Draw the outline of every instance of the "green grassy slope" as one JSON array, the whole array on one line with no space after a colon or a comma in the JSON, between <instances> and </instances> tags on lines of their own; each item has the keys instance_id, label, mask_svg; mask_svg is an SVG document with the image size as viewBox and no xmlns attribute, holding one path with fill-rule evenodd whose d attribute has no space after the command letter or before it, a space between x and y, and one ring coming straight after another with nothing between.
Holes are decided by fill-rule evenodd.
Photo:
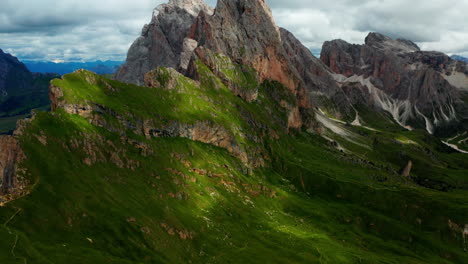
<instances>
[{"instance_id":1,"label":"green grassy slope","mask_svg":"<svg viewBox=\"0 0 468 264\"><path fill-rule=\"evenodd\" d=\"M466 156L451 151L421 132L406 132L395 128L386 132L372 131L359 127L348 127L351 132L359 135L359 145L338 136L333 138L348 151L342 152L318 135L304 131L286 133L287 113L275 99L279 96L286 98L288 91L277 84L267 82L259 86L259 101L249 103L234 95L203 64L199 63L200 84L180 76L175 90L138 87L117 82L83 71L65 76L63 80L54 80L52 84L63 89L65 102L79 104L98 104L112 110L108 113L93 113L105 119L111 130L93 125L87 119L58 109L51 113L38 113L20 139L27 157L23 165L27 170L31 193L0 208L0 263L360 263L464 263L468 261L461 235L449 229L448 220L461 225L468 221L466 182L467 169ZM183 138L147 138L125 127L115 116L136 120L151 120L163 126L173 120L185 123L207 120L225 127L246 150L258 149L267 162L265 167L252 170L224 149ZM393 172L409 160L415 163L412 179L404 178ZM273 129L279 138L270 136Z\"/></svg>"}]
</instances>

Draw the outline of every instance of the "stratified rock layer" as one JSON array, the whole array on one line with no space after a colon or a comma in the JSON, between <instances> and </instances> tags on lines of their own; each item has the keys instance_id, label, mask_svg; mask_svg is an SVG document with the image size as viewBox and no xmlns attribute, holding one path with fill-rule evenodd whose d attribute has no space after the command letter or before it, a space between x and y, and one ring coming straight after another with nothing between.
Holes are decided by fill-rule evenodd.
<instances>
[{"instance_id":1,"label":"stratified rock layer","mask_svg":"<svg viewBox=\"0 0 468 264\"><path fill-rule=\"evenodd\" d=\"M22 151L20 146L18 140L12 136L0 136L0 196L9 194L15 192L18 185L17 171L19 162L21 162L24 157L23 151Z\"/></svg>"},{"instance_id":2,"label":"stratified rock layer","mask_svg":"<svg viewBox=\"0 0 468 264\"><path fill-rule=\"evenodd\" d=\"M466 123L468 111L460 95L468 89L468 68L464 62L456 62L443 53L422 51L411 41L398 39L394 40L377 33L369 33L364 45L354 45L341 40L336 40L324 43L321 56L321 60L335 73L335 79L344 87L350 83L359 83L362 89L344 89L348 96L355 99L354 103L363 102L390 112L396 121L403 126L424 127L431 133L435 133L437 129L454 125L459 127L461 123Z\"/></svg>"},{"instance_id":3,"label":"stratified rock layer","mask_svg":"<svg viewBox=\"0 0 468 264\"><path fill-rule=\"evenodd\" d=\"M191 52L196 44L190 41L184 42L185 37L187 36L192 25L201 11L210 14L213 12L212 8L205 4L203 0L172 0L167 4L163 4L159 6L154 10L152 20L150 24L144 26L141 36L135 41L129 50L126 63L116 72L115 78L120 81L142 85L144 84L144 74L158 67L171 67L177 69L187 65L187 55L190 59Z\"/></svg>"}]
</instances>

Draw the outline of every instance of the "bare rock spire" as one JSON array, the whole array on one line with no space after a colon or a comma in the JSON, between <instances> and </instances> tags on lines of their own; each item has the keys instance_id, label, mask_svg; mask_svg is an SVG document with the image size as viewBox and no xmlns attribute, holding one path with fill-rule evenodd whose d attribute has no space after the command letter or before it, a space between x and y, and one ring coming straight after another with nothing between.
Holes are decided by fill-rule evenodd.
<instances>
[{"instance_id":1,"label":"bare rock spire","mask_svg":"<svg viewBox=\"0 0 468 264\"><path fill-rule=\"evenodd\" d=\"M128 52L126 63L116 72L115 78L120 81L142 85L144 84L144 74L157 67L171 67L177 69L181 66L181 57L184 51L184 40L196 18L200 12L210 15L215 11L202 0L170 0L169 3L160 5L154 9L151 23L144 26L141 36L134 42ZM182 62L186 64L186 57Z\"/></svg>"}]
</instances>

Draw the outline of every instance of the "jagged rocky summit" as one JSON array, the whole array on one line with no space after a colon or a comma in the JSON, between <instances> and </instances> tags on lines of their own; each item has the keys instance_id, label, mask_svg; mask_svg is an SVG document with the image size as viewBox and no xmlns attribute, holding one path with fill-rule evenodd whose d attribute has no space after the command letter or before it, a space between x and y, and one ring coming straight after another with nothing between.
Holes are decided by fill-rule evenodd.
<instances>
[{"instance_id":1,"label":"jagged rocky summit","mask_svg":"<svg viewBox=\"0 0 468 264\"><path fill-rule=\"evenodd\" d=\"M433 134L447 136L467 129L468 110L464 95L468 88L467 68L465 63L456 61L441 53L423 51L413 42L401 39L395 40L377 33L368 34L365 45L354 45L338 40L324 43L320 62L290 32L276 26L270 10L264 1L234 1L220 0L214 10L200 0L171 1L156 8L151 23L143 28L142 34L130 48L126 62L114 76L118 80L141 85L145 83L145 74L159 67L170 67L191 78L198 79L194 62L200 60L221 76L235 93L247 100L252 101L258 96L255 89L246 91L232 85L218 68L221 62L218 55L226 56L231 61L243 67L245 72L252 68L260 82L267 79L280 82L294 93L299 103L297 108L291 110L291 125L297 127L310 127L309 121L318 113L317 109L327 108L327 112L341 119L362 123L355 106L361 104L387 112L402 126L409 129L422 128Z\"/></svg>"},{"instance_id":2,"label":"jagged rocky summit","mask_svg":"<svg viewBox=\"0 0 468 264\"><path fill-rule=\"evenodd\" d=\"M431 51L423 51L414 43L408 40L399 39L395 40L378 33L370 33L367 37L364 45L354 45L341 40L336 40L324 43L320 59L331 69L334 77L354 104L361 103L389 112L397 123L409 129L424 127L429 133L436 133L440 135L447 135L455 131L467 131L468 112L466 99L463 99L468 91L468 67L466 63L454 60L442 53Z\"/></svg>"},{"instance_id":3,"label":"jagged rocky summit","mask_svg":"<svg viewBox=\"0 0 468 264\"><path fill-rule=\"evenodd\" d=\"M214 10L201 0L171 0L166 4L162 4L154 9L151 23L143 27L141 36L135 41L129 50L126 63L116 72L115 76L117 80L136 84L143 85L144 74L158 67L170 67L176 69L187 68L188 62L193 51L197 45L193 40L186 39L193 24L197 18L200 12L209 14L213 14Z\"/></svg>"},{"instance_id":4,"label":"jagged rocky summit","mask_svg":"<svg viewBox=\"0 0 468 264\"><path fill-rule=\"evenodd\" d=\"M290 89L295 95L299 103L298 107L291 110L291 126L300 127L313 115L311 108L319 106L330 99L338 106L334 110L337 115L349 113L351 106L324 64L319 60L288 31L276 26L269 8L264 1L254 1L240 0L236 1L220 0L214 10L199 0L186 0L172 1L167 4L163 4L155 9L152 22L144 27L142 34L130 48L126 62L115 75L116 80L138 84L144 84L144 74L158 67L171 67L196 80L197 74L194 66L195 60L200 60L218 74L234 92L245 99L251 101L256 99L257 95L256 89L245 91L228 82L229 78L219 71L220 55L241 66L245 72L253 70L259 83L267 79L277 81Z\"/></svg>"}]
</instances>

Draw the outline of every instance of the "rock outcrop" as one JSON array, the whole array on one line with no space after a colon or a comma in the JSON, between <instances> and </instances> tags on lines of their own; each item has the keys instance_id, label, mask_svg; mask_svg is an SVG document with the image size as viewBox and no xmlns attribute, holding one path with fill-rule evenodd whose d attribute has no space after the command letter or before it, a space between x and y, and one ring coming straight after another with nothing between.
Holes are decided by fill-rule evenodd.
<instances>
[{"instance_id":1,"label":"rock outcrop","mask_svg":"<svg viewBox=\"0 0 468 264\"><path fill-rule=\"evenodd\" d=\"M288 61L282 48L281 34L279 29L275 24L270 10L264 1L258 0L253 1L245 0L227 1L229 0L219 0L213 16L202 13L193 26L189 37L198 41L199 45L216 53L220 53L228 56L232 61L253 67L259 75L260 82L266 79L276 80L282 83L292 91L296 90L299 80L289 69Z\"/></svg>"},{"instance_id":2,"label":"rock outcrop","mask_svg":"<svg viewBox=\"0 0 468 264\"><path fill-rule=\"evenodd\" d=\"M299 99L307 99L309 104L316 106L323 106L323 98L330 99L335 105L336 109L328 109L334 111L335 116L345 115L350 113L352 108L350 102L345 94L336 83L328 67L312 54L309 49L302 44L293 34L285 29L280 29L283 47L289 60L289 64L300 77L302 85L307 88L301 92L307 92L307 96L303 95L299 95ZM307 104L304 101L301 105Z\"/></svg>"},{"instance_id":3,"label":"rock outcrop","mask_svg":"<svg viewBox=\"0 0 468 264\"><path fill-rule=\"evenodd\" d=\"M341 40L336 40L324 43L321 56L321 60L335 73L334 77L342 87L357 83L356 89L344 89L349 98L360 98L353 103L362 102L389 112L399 124L410 129L416 127L426 128L429 133L442 133L447 127L458 126L468 120L468 113L466 105L461 99L461 94L468 90L468 69L465 63L452 60L445 53L421 51L415 43L407 40L395 40L377 33L369 33L364 45L354 45Z\"/></svg>"},{"instance_id":4,"label":"rock outcrop","mask_svg":"<svg viewBox=\"0 0 468 264\"><path fill-rule=\"evenodd\" d=\"M203 0L170 0L168 4L163 4L159 6L154 10L152 20L150 24L144 26L141 35L132 45L128 52L126 63L119 68L114 77L120 81L142 85L144 84L144 74L158 67L171 67L175 69L186 68L190 57L196 43L191 40L184 41L199 13L202 11L207 14L213 14L213 9L205 4Z\"/></svg>"},{"instance_id":5,"label":"rock outcrop","mask_svg":"<svg viewBox=\"0 0 468 264\"><path fill-rule=\"evenodd\" d=\"M168 90L172 90L180 88L183 88L183 85L179 85L179 81L180 73L172 68L158 68L145 74L144 81L146 86L156 88L164 89ZM193 80L192 84L197 85Z\"/></svg>"},{"instance_id":6,"label":"rock outcrop","mask_svg":"<svg viewBox=\"0 0 468 264\"><path fill-rule=\"evenodd\" d=\"M23 160L24 156L23 152L20 146L18 141L15 137L11 136L0 136L0 197L5 201L6 199L2 198L2 196L11 194L17 191L18 187L23 184L19 181L17 176L18 168L19 163Z\"/></svg>"},{"instance_id":7,"label":"rock outcrop","mask_svg":"<svg viewBox=\"0 0 468 264\"><path fill-rule=\"evenodd\" d=\"M412 168L413 167L413 163L410 159L410 161L408 161L407 165L401 169L400 174L401 176L406 177L410 177Z\"/></svg>"},{"instance_id":8,"label":"rock outcrop","mask_svg":"<svg viewBox=\"0 0 468 264\"><path fill-rule=\"evenodd\" d=\"M236 157L248 167L253 168L263 167L267 158L266 154L258 151L255 147L245 146L239 142L239 137L245 139L249 136L237 129L230 128L212 121L202 119L192 122L182 122L178 120L167 120L160 122L163 117L155 116L151 118L147 117L143 117L133 114L131 109L125 113L117 112L106 106L89 101L85 101L81 103L68 102L64 96L62 88L52 85L50 87L50 96L52 103L52 111L59 109L71 114L79 115L85 118L92 124L123 136L129 131L137 135L145 136L147 139L156 138L171 138L178 137L209 144L226 149L230 154ZM172 90L183 95L191 93L190 88L199 87L201 84L187 78L180 73L171 68L158 68L146 74L144 79L147 86L152 88L159 89ZM93 73L82 70L78 70L73 74L84 74L86 81L92 84L99 84L104 85L111 91L118 91L118 89L113 87L108 83ZM116 122L109 122L107 116L118 121Z\"/></svg>"},{"instance_id":9,"label":"rock outcrop","mask_svg":"<svg viewBox=\"0 0 468 264\"><path fill-rule=\"evenodd\" d=\"M158 67L171 67L195 79L197 75L194 63L199 60L209 67L214 73L218 75L233 92L248 101L256 100L256 87L246 90L239 87L231 76L219 69L219 61L213 61L214 57L220 54L227 57L232 65L244 67L244 72L253 71L258 83L268 80L276 81L284 85L294 94L301 109L311 109L324 103L324 98L332 98L331 102L336 102L336 112L349 112L350 104L324 64L319 60L289 32L276 26L269 8L264 0L220 0L214 10L197 0L170 1L169 4L158 7L152 22L143 29L143 34L133 45L128 54L127 62L114 77L118 80L142 85L146 73ZM302 116L309 111L300 110ZM293 123L303 123L297 120ZM303 119L307 118L295 115Z\"/></svg>"},{"instance_id":10,"label":"rock outcrop","mask_svg":"<svg viewBox=\"0 0 468 264\"><path fill-rule=\"evenodd\" d=\"M201 13L192 29L190 37L196 39L200 47L194 52L205 64L210 65L205 56L206 52L200 52L202 46L204 50L210 50L215 53L227 55L233 62L250 67L255 70L259 82L266 80L274 80L284 85L296 96L300 108L309 109L322 103L318 98L322 95L328 97L343 99L344 95L334 81L325 66L304 46L289 32L276 26L270 10L265 1L259 0L254 1L240 0L232 1L220 0L212 16ZM343 102L342 106L346 108L348 102Z\"/></svg>"}]
</instances>

